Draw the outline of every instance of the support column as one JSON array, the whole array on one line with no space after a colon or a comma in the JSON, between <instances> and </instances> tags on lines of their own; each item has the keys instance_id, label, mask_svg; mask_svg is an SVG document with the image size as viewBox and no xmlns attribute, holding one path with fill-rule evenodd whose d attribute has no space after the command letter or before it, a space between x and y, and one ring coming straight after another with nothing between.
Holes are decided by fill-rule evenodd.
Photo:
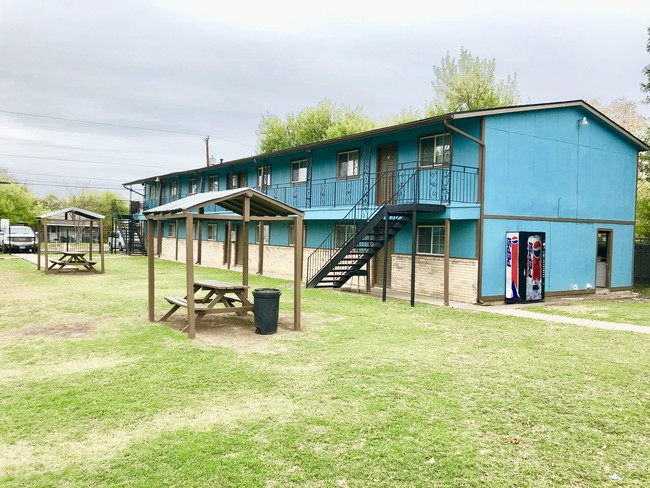
<instances>
[{"instance_id":1,"label":"support column","mask_svg":"<svg viewBox=\"0 0 650 488\"><path fill-rule=\"evenodd\" d=\"M258 274L263 275L264 248L264 222L259 220L258 225L258 237L259 235L258 242Z\"/></svg>"},{"instance_id":2,"label":"support column","mask_svg":"<svg viewBox=\"0 0 650 488\"><path fill-rule=\"evenodd\" d=\"M412 217L412 239L411 262L411 272L410 295L410 304L413 308L415 304L415 280L416 266L417 244L417 210L413 210Z\"/></svg>"},{"instance_id":3,"label":"support column","mask_svg":"<svg viewBox=\"0 0 650 488\"><path fill-rule=\"evenodd\" d=\"M229 220L227 223L225 240L224 241L225 246L226 246L224 250L225 254L225 264L227 264L227 269L230 270L231 266L231 260L232 242L231 238L232 234L232 221Z\"/></svg>"},{"instance_id":4,"label":"support column","mask_svg":"<svg viewBox=\"0 0 650 488\"><path fill-rule=\"evenodd\" d=\"M155 298L154 265L155 262L154 257L154 221L151 219L147 219L147 249L148 271L148 315L150 323L154 321L154 302Z\"/></svg>"},{"instance_id":5,"label":"support column","mask_svg":"<svg viewBox=\"0 0 650 488\"><path fill-rule=\"evenodd\" d=\"M449 307L449 287L450 265L450 243L451 239L450 230L450 219L445 219L445 231L444 254L444 305Z\"/></svg>"},{"instance_id":6,"label":"support column","mask_svg":"<svg viewBox=\"0 0 650 488\"><path fill-rule=\"evenodd\" d=\"M248 286L249 280L249 264L248 260L249 256L249 233L250 211L250 195L246 195L244 198L243 213L243 237L244 241L243 250L243 260L242 279L242 283L244 286Z\"/></svg>"},{"instance_id":7,"label":"support column","mask_svg":"<svg viewBox=\"0 0 650 488\"><path fill-rule=\"evenodd\" d=\"M36 251L37 255L37 270L40 271L41 267L41 257L42 235L42 221L39 221L37 228L37 236L38 242Z\"/></svg>"},{"instance_id":8,"label":"support column","mask_svg":"<svg viewBox=\"0 0 650 488\"><path fill-rule=\"evenodd\" d=\"M103 273L105 272L104 249L104 224L103 226L104 221L102 220L99 224L99 242L100 264L100 272Z\"/></svg>"},{"instance_id":9,"label":"support column","mask_svg":"<svg viewBox=\"0 0 650 488\"><path fill-rule=\"evenodd\" d=\"M91 219L90 223L90 227L89 244L89 260L92 261L93 238L93 222Z\"/></svg>"},{"instance_id":10,"label":"support column","mask_svg":"<svg viewBox=\"0 0 650 488\"><path fill-rule=\"evenodd\" d=\"M383 272L382 295L382 302L386 302L387 284L388 255L388 211L384 218L384 231L383 264Z\"/></svg>"},{"instance_id":11,"label":"support column","mask_svg":"<svg viewBox=\"0 0 650 488\"><path fill-rule=\"evenodd\" d=\"M47 230L48 228L48 224L47 220L43 220L43 226L44 230L43 232L44 236L43 236L45 248L45 258L44 263L45 273L49 273L49 263L48 242L48 234Z\"/></svg>"},{"instance_id":12,"label":"support column","mask_svg":"<svg viewBox=\"0 0 650 488\"><path fill-rule=\"evenodd\" d=\"M193 217L190 213L186 218L186 280L187 302L188 324L188 338L195 338L195 308L194 285L194 271L193 242ZM178 228L177 230L177 237L178 235Z\"/></svg>"},{"instance_id":13,"label":"support column","mask_svg":"<svg viewBox=\"0 0 650 488\"><path fill-rule=\"evenodd\" d=\"M301 298L302 280L303 258L303 217L297 217L294 221L295 234L294 251L294 331L301 331Z\"/></svg>"}]
</instances>

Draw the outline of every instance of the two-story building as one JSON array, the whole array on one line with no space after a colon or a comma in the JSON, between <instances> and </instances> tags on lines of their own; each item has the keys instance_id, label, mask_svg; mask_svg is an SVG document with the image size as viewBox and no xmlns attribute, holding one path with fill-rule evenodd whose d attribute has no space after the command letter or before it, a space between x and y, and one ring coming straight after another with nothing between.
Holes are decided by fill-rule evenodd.
<instances>
[{"instance_id":1,"label":"two-story building","mask_svg":"<svg viewBox=\"0 0 650 488\"><path fill-rule=\"evenodd\" d=\"M405 292L467 302L504 300L506 284L506 232L529 231L545 234L545 294L591 293L598 285L612 290L632 287L637 165L638 153L649 147L582 100L454 113L185 171L156 175L124 184L127 188L144 189L145 210L195 193L251 187L305 212L305 279L306 285L339 287L355 279ZM209 222L194 232L202 265L235 266L241 264L243 243L263 243L262 252L249 253L251 270L263 262L264 271L282 274L292 269L293 232L290 224L271 221L251 228L248 237L236 223ZM184 230L171 221L157 224L158 254L169 259L183 259ZM209 211L226 212L216 206Z\"/></svg>"}]
</instances>

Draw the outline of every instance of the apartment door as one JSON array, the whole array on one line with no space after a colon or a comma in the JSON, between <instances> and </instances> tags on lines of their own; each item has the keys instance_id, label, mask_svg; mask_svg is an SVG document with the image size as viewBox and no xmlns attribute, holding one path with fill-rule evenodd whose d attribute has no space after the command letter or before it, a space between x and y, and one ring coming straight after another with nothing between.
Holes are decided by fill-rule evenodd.
<instances>
[{"instance_id":1,"label":"apartment door","mask_svg":"<svg viewBox=\"0 0 650 488\"><path fill-rule=\"evenodd\" d=\"M377 152L377 173L376 196L376 201L377 205L389 204L395 202L396 180L397 158L397 143L383 145L378 147Z\"/></svg>"},{"instance_id":2,"label":"apartment door","mask_svg":"<svg viewBox=\"0 0 650 488\"><path fill-rule=\"evenodd\" d=\"M384 272L384 252L387 252L386 284L387 288L391 288L391 268L392 270L391 262L394 246L394 242L392 239L388 245L378 252L374 259L373 275L374 277L374 284L378 286L383 286Z\"/></svg>"},{"instance_id":3,"label":"apartment door","mask_svg":"<svg viewBox=\"0 0 650 488\"><path fill-rule=\"evenodd\" d=\"M244 233L244 225L237 225L235 229L235 264L238 265L243 265L244 255L244 245L248 245L247 244Z\"/></svg>"},{"instance_id":4,"label":"apartment door","mask_svg":"<svg viewBox=\"0 0 650 488\"><path fill-rule=\"evenodd\" d=\"M607 230L599 229L597 233L596 275L596 282L595 284L597 288L611 288L611 272L612 250L612 230Z\"/></svg>"}]
</instances>

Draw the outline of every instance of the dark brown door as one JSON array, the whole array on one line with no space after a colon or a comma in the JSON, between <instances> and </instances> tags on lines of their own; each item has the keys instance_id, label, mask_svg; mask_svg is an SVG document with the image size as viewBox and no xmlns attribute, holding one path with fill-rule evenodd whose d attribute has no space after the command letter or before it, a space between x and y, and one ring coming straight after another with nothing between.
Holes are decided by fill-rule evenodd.
<instances>
[{"instance_id":1,"label":"dark brown door","mask_svg":"<svg viewBox=\"0 0 650 488\"><path fill-rule=\"evenodd\" d=\"M383 145L378 147L377 152L377 173L376 196L376 201L377 205L389 204L395 202L397 158L397 143Z\"/></svg>"},{"instance_id":2,"label":"dark brown door","mask_svg":"<svg viewBox=\"0 0 650 488\"><path fill-rule=\"evenodd\" d=\"M380 250L374 258L374 283L378 286L383 286L384 272L384 253L386 250L388 254L387 258L386 281L386 286L391 288L391 260L393 252L394 243L391 239L388 246Z\"/></svg>"},{"instance_id":3,"label":"dark brown door","mask_svg":"<svg viewBox=\"0 0 650 488\"><path fill-rule=\"evenodd\" d=\"M235 251L235 265L243 265L244 245L248 245L247 244L244 234L244 229L243 225L236 226Z\"/></svg>"}]
</instances>

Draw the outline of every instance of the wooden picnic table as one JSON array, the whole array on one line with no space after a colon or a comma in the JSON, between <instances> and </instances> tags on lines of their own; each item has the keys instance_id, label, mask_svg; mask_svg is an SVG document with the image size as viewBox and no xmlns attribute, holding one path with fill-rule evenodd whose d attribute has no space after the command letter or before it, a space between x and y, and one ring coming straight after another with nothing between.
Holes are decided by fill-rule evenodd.
<instances>
[{"instance_id":1,"label":"wooden picnic table","mask_svg":"<svg viewBox=\"0 0 650 488\"><path fill-rule=\"evenodd\" d=\"M253 304L249 301L247 296L248 286L234 284L213 280L202 280L194 282L193 291L194 295L201 291L208 291L203 297L195 297L195 305L196 323L198 324L201 318L208 314L227 313L235 313L238 315L245 315L248 311L253 312ZM160 320L161 323L166 320L181 307L187 308L187 295L183 298L171 296L164 297L173 306Z\"/></svg>"},{"instance_id":2,"label":"wooden picnic table","mask_svg":"<svg viewBox=\"0 0 650 488\"><path fill-rule=\"evenodd\" d=\"M49 259L50 263L48 270L53 270L58 272L66 268L73 268L81 270L82 268L87 271L97 272L94 266L97 263L94 261L90 261L85 258L85 252L79 251L61 251L62 255L60 259Z\"/></svg>"}]
</instances>

